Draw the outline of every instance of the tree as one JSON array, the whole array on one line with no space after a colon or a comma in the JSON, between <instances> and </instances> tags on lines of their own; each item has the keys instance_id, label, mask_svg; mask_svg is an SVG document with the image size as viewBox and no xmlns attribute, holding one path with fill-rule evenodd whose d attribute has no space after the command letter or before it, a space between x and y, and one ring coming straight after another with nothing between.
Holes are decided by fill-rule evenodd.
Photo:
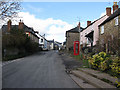
<instances>
[{"instance_id":1,"label":"tree","mask_svg":"<svg viewBox=\"0 0 120 90\"><path fill-rule=\"evenodd\" d=\"M0 18L1 20L5 20L7 18L12 18L16 16L18 12L21 8L20 1L16 0L0 0Z\"/></svg>"}]
</instances>

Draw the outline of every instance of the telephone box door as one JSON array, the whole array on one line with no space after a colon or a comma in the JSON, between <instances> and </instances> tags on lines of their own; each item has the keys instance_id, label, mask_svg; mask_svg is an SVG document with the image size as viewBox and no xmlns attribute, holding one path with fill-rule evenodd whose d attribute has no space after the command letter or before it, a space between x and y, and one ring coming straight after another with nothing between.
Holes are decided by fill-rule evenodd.
<instances>
[{"instance_id":1,"label":"telephone box door","mask_svg":"<svg viewBox=\"0 0 120 90\"><path fill-rule=\"evenodd\" d=\"M79 55L79 41L74 41L74 55Z\"/></svg>"}]
</instances>

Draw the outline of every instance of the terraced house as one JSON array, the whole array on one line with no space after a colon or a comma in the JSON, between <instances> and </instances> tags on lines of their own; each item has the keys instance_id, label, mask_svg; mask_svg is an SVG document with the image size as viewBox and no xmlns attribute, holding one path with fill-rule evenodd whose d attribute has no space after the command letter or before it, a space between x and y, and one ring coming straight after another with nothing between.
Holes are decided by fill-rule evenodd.
<instances>
[{"instance_id":1,"label":"terraced house","mask_svg":"<svg viewBox=\"0 0 120 90\"><path fill-rule=\"evenodd\" d=\"M97 42L99 38L99 30L98 26L104 21L111 15L111 8L107 7L106 10L106 15L103 16L96 20L91 23L91 21L87 21L87 26L84 30L80 32L80 44L83 48L88 47L92 47L96 46Z\"/></svg>"},{"instance_id":2,"label":"terraced house","mask_svg":"<svg viewBox=\"0 0 120 90\"><path fill-rule=\"evenodd\" d=\"M39 36L36 34L39 32L34 31L33 28L26 26L20 19L19 25L12 25L12 21L10 19L7 23L7 25L3 25L2 28L2 32L8 34L12 28L16 28L18 30L24 30L27 36L31 38L30 39L34 42L39 43Z\"/></svg>"},{"instance_id":3,"label":"terraced house","mask_svg":"<svg viewBox=\"0 0 120 90\"><path fill-rule=\"evenodd\" d=\"M120 38L120 8L118 8L118 6L116 2L114 2L113 9L113 14L102 23L99 25L99 31L100 29L99 37L100 35L99 42L101 51L102 49L108 53L108 52L111 53L109 52L113 53L116 53L117 50L120 50L119 43L119 41L118 41Z\"/></svg>"}]
</instances>

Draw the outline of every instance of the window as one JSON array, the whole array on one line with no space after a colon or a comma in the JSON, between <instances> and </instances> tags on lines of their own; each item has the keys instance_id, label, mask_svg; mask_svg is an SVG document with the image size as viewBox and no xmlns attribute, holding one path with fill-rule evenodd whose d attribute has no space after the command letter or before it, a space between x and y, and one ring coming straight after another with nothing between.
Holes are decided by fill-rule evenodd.
<instances>
[{"instance_id":1,"label":"window","mask_svg":"<svg viewBox=\"0 0 120 90\"><path fill-rule=\"evenodd\" d=\"M101 34L105 33L104 32L104 26L102 26L101 29Z\"/></svg>"},{"instance_id":2,"label":"window","mask_svg":"<svg viewBox=\"0 0 120 90\"><path fill-rule=\"evenodd\" d=\"M43 41L43 39L41 39L41 44Z\"/></svg>"},{"instance_id":3,"label":"window","mask_svg":"<svg viewBox=\"0 0 120 90\"><path fill-rule=\"evenodd\" d=\"M82 42L81 40L80 45L84 43Z\"/></svg>"},{"instance_id":4,"label":"window","mask_svg":"<svg viewBox=\"0 0 120 90\"><path fill-rule=\"evenodd\" d=\"M90 44L90 42L88 38L87 39L87 44Z\"/></svg>"},{"instance_id":5,"label":"window","mask_svg":"<svg viewBox=\"0 0 120 90\"><path fill-rule=\"evenodd\" d=\"M118 25L118 17L116 17L115 20L115 25Z\"/></svg>"}]
</instances>

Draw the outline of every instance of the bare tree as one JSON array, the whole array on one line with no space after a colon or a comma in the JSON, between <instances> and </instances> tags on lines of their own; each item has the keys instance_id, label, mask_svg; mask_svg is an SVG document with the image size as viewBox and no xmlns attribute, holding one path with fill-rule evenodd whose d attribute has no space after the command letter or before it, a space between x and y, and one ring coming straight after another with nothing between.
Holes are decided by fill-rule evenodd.
<instances>
[{"instance_id":1,"label":"bare tree","mask_svg":"<svg viewBox=\"0 0 120 90\"><path fill-rule=\"evenodd\" d=\"M1 20L5 20L7 18L12 18L16 16L17 16L18 11L21 9L20 1L16 0L0 0L0 18Z\"/></svg>"}]
</instances>

